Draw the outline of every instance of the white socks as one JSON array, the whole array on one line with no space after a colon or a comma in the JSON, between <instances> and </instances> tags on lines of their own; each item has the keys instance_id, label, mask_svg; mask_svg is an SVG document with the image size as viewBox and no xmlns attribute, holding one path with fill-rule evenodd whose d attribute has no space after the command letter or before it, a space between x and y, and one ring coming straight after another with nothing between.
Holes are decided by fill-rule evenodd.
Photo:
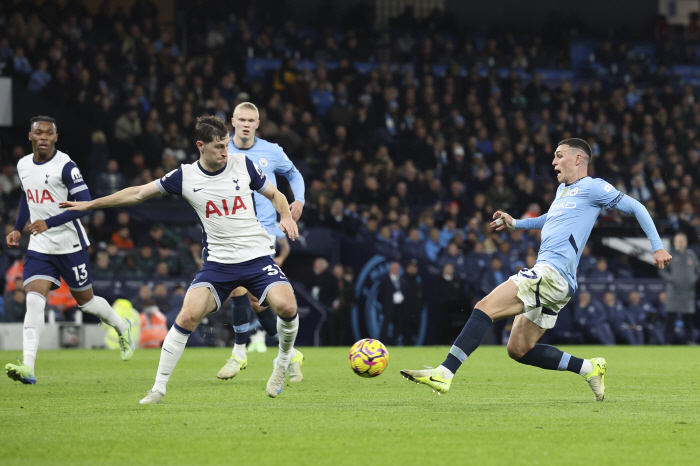
<instances>
[{"instance_id":1,"label":"white socks","mask_svg":"<svg viewBox=\"0 0 700 466\"><path fill-rule=\"evenodd\" d=\"M35 362L41 334L45 326L45 321L44 312L47 299L37 292L29 292L26 296L26 311L23 329L23 363L34 370Z\"/></svg>"},{"instance_id":2,"label":"white socks","mask_svg":"<svg viewBox=\"0 0 700 466\"><path fill-rule=\"evenodd\" d=\"M299 322L298 313L290 320L286 320L281 317L277 319L277 329L279 337L279 347L278 364L282 364L286 367L289 363L290 359L296 355L296 351L293 349L299 326Z\"/></svg>"},{"instance_id":3,"label":"white socks","mask_svg":"<svg viewBox=\"0 0 700 466\"><path fill-rule=\"evenodd\" d=\"M127 331L127 325L125 321L120 318L109 304L104 298L95 295L92 300L85 304L79 307L84 311L95 315L109 325L115 328L120 335Z\"/></svg>"},{"instance_id":4,"label":"white socks","mask_svg":"<svg viewBox=\"0 0 700 466\"><path fill-rule=\"evenodd\" d=\"M587 359L584 359L583 362L581 369L579 373L582 376L584 376L590 372L594 369L593 365L591 361Z\"/></svg>"},{"instance_id":5,"label":"white socks","mask_svg":"<svg viewBox=\"0 0 700 466\"><path fill-rule=\"evenodd\" d=\"M435 369L436 373L445 379L451 379L454 377L454 373L442 365Z\"/></svg>"},{"instance_id":6,"label":"white socks","mask_svg":"<svg viewBox=\"0 0 700 466\"><path fill-rule=\"evenodd\" d=\"M236 356L238 358L242 361L246 358L246 345L244 344L234 344L232 355Z\"/></svg>"},{"instance_id":7,"label":"white socks","mask_svg":"<svg viewBox=\"0 0 700 466\"><path fill-rule=\"evenodd\" d=\"M162 346L161 355L154 386L152 390L165 394L166 392L166 386L173 371L176 365L183 353L188 339L191 332L180 328L175 323L169 331Z\"/></svg>"}]
</instances>

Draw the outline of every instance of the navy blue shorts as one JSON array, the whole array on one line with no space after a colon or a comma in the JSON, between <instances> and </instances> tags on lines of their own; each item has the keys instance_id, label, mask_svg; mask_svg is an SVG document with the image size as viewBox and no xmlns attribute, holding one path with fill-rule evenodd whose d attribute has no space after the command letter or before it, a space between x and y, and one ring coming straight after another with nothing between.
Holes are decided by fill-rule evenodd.
<instances>
[{"instance_id":1,"label":"navy blue shorts","mask_svg":"<svg viewBox=\"0 0 700 466\"><path fill-rule=\"evenodd\" d=\"M25 286L32 281L40 279L47 280L53 283L52 289L57 289L60 285L60 278L62 277L72 291L81 291L86 290L92 287L92 282L90 261L87 249L81 249L80 251L68 254L56 255L46 254L29 250L25 258L23 276Z\"/></svg>"},{"instance_id":2,"label":"navy blue shorts","mask_svg":"<svg viewBox=\"0 0 700 466\"><path fill-rule=\"evenodd\" d=\"M253 296L257 297L261 305L265 301L268 291L274 286L282 284L292 287L287 278L278 265L268 255L248 261L236 264L226 264L210 261L205 261L203 267L196 275L189 289L208 287L211 291L217 303L217 311L235 288L245 287Z\"/></svg>"}]
</instances>

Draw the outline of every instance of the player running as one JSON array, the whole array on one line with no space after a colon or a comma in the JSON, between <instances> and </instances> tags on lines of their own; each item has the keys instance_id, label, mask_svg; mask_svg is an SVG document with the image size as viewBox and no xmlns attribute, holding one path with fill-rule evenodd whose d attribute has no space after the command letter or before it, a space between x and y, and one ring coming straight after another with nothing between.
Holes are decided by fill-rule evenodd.
<instances>
[{"instance_id":1,"label":"player running","mask_svg":"<svg viewBox=\"0 0 700 466\"><path fill-rule=\"evenodd\" d=\"M583 139L573 138L560 141L554 155L553 165L559 184L555 199L547 213L537 218L516 220L505 212L495 211L491 225L500 231L507 227L514 229L541 229L541 244L536 265L531 269L524 269L496 288L476 305L471 316L441 365L435 369L400 371L404 377L429 386L439 393L446 393L457 370L481 343L493 321L516 316L507 347L508 355L520 363L550 370L571 371L584 377L593 391L595 401L603 401L605 396L604 377L607 366L605 358L581 359L548 345L536 343L546 330L554 327L558 313L568 302L577 289L576 270L584 247L601 209L615 209L635 216L651 243L654 253L654 264L662 270L673 259L664 249L651 217L641 203L621 193L603 180L591 178L587 175L592 150Z\"/></svg>"},{"instance_id":2,"label":"player running","mask_svg":"<svg viewBox=\"0 0 700 466\"><path fill-rule=\"evenodd\" d=\"M290 208L293 220L297 222L303 212L305 184L302 176L279 145L255 137L255 133L260 123L259 112L256 106L248 101L238 105L234 110L231 122L235 132L228 145L230 153L242 152L260 168L273 186L277 186L276 174L285 176L289 181L295 199ZM248 291L242 286L232 292L233 309L232 313L235 338L231 357L217 374L219 379L231 379L247 366L246 344L251 316L251 304L262 327L272 337L278 340L276 323L277 317L268 308L260 306L253 296L250 300ZM280 247L280 254L272 259L281 267L289 252L290 248L285 236L278 226L277 213L271 203L259 195L254 201L258 219L269 235L273 242L277 241ZM290 382L298 382L304 379L300 368L305 356L299 351L292 350L289 371ZM258 345L264 345L264 341L260 341Z\"/></svg>"},{"instance_id":3,"label":"player running","mask_svg":"<svg viewBox=\"0 0 700 466\"><path fill-rule=\"evenodd\" d=\"M197 118L195 131L200 157L196 163L182 165L160 179L145 185L128 188L106 197L86 202L67 202L60 204L72 210L84 210L137 204L155 196L173 194L183 196L197 213L203 232L203 267L196 275L186 294L182 308L164 341L154 386L139 403L144 404L160 403L166 392L166 386L192 332L206 315L217 310L234 289L240 286L247 288L262 303L269 305L278 316L277 329L280 336L278 360L266 387L267 394L275 399L282 390L298 329L297 305L291 285L279 267L269 256L274 247L270 237L256 218L253 191L257 191L271 201L280 216L280 227L291 240L298 238L298 229L293 219L285 196L275 188L257 165L240 152L227 153L229 134L223 121L214 115Z\"/></svg>"},{"instance_id":4,"label":"player running","mask_svg":"<svg viewBox=\"0 0 700 466\"><path fill-rule=\"evenodd\" d=\"M23 330L23 362L4 366L8 377L26 384L37 383L34 371L37 352L41 335L45 325L44 312L49 291L59 287L61 277L65 281L81 310L98 316L102 321L115 328L119 335L120 352L122 360L127 361L133 356L134 345L130 335L131 323L120 318L104 298L93 295L90 262L87 249L89 245L86 233L78 220L85 213L61 211L59 202L67 200L89 201L91 197L79 169L69 156L55 148L58 137L57 127L54 119L46 116L38 116L31 119L29 136L33 152L19 160L17 170L23 192L20 199L19 210L14 229L6 238L8 247L17 248L27 221L32 220L28 228L31 234L23 271L24 287L26 294L26 311Z\"/></svg>"}]
</instances>

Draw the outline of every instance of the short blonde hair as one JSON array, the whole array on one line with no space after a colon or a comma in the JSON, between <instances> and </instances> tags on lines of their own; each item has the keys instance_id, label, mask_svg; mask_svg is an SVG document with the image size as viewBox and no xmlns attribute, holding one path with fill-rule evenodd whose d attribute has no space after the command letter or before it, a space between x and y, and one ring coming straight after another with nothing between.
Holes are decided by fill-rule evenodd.
<instances>
[{"instance_id":1,"label":"short blonde hair","mask_svg":"<svg viewBox=\"0 0 700 466\"><path fill-rule=\"evenodd\" d=\"M242 102L235 107L233 112L233 116L235 116L236 111L240 109L244 109L251 110L255 111L258 121L260 119L259 112L258 108L252 103L250 102Z\"/></svg>"}]
</instances>

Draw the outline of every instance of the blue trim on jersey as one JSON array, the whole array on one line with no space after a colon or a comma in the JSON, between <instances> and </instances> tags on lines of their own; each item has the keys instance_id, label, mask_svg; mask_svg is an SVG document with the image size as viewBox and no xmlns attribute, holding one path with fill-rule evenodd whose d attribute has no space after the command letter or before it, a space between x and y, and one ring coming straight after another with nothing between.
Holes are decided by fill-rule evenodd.
<instances>
[{"instance_id":1,"label":"blue trim on jersey","mask_svg":"<svg viewBox=\"0 0 700 466\"><path fill-rule=\"evenodd\" d=\"M54 149L54 152L51 157L47 160L43 162L37 162L32 156L32 162L36 165L43 165L49 162L55 157L57 153L57 149Z\"/></svg>"},{"instance_id":2,"label":"blue trim on jersey","mask_svg":"<svg viewBox=\"0 0 700 466\"><path fill-rule=\"evenodd\" d=\"M72 220L73 225L76 230L77 234L79 238L82 249L87 249L87 244L82 234L82 231L79 224L77 219L73 219L75 220Z\"/></svg>"},{"instance_id":3,"label":"blue trim on jersey","mask_svg":"<svg viewBox=\"0 0 700 466\"><path fill-rule=\"evenodd\" d=\"M202 232L202 243L203 247L202 252L202 258L205 263L209 254L209 250L206 231L202 222L198 215L197 214L197 218L201 228Z\"/></svg>"},{"instance_id":4,"label":"blue trim on jersey","mask_svg":"<svg viewBox=\"0 0 700 466\"><path fill-rule=\"evenodd\" d=\"M206 175L211 176L215 176L221 174L226 169L227 165L216 171L212 172L208 171L209 170L204 169L199 160L198 159L197 164L197 165L202 172Z\"/></svg>"},{"instance_id":5,"label":"blue trim on jersey","mask_svg":"<svg viewBox=\"0 0 700 466\"><path fill-rule=\"evenodd\" d=\"M173 170L160 179L155 180L155 185L160 192L165 195L170 194L182 196L182 188L183 180L182 165L176 169Z\"/></svg>"}]
</instances>

